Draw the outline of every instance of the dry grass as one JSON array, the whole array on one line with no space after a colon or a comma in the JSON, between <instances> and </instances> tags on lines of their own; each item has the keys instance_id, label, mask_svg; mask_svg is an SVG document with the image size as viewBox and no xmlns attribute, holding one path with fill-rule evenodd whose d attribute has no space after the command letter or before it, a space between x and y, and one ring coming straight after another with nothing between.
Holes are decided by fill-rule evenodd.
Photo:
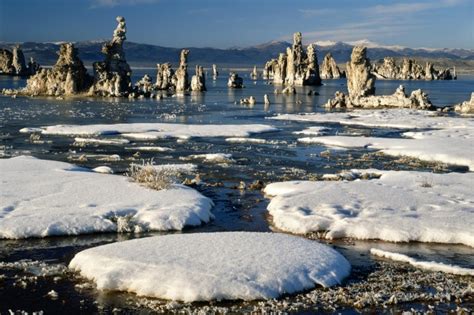
<instances>
[{"instance_id":1,"label":"dry grass","mask_svg":"<svg viewBox=\"0 0 474 315\"><path fill-rule=\"evenodd\" d=\"M150 161L145 161L141 164L131 164L128 170L126 175L134 181L143 185L149 188L157 190L169 189L172 185L178 182L177 178L179 174L174 171L165 169L161 170L155 169L152 160Z\"/></svg>"},{"instance_id":2,"label":"dry grass","mask_svg":"<svg viewBox=\"0 0 474 315\"><path fill-rule=\"evenodd\" d=\"M424 188L429 188L433 187L433 182L432 178L424 177L423 176L421 183L420 181L420 186Z\"/></svg>"}]
</instances>

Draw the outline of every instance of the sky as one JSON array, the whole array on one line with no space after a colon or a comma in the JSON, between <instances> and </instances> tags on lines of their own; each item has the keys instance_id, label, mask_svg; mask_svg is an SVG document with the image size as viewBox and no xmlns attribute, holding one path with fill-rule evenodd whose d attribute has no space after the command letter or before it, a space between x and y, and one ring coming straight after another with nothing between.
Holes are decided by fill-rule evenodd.
<instances>
[{"instance_id":1,"label":"sky","mask_svg":"<svg viewBox=\"0 0 474 315\"><path fill-rule=\"evenodd\" d=\"M474 49L474 0L408 0L402 1L344 0L130 0L0 0L0 41L17 42L32 41L45 42L109 39L116 25L115 17L120 14L126 18L128 31L127 36L129 41L172 47L211 47L222 48L251 46L275 40L290 41L293 33L299 31L303 33L303 44L326 40L337 41L353 41L365 39L386 45L400 45L409 47L450 48L461 48Z\"/></svg>"}]
</instances>

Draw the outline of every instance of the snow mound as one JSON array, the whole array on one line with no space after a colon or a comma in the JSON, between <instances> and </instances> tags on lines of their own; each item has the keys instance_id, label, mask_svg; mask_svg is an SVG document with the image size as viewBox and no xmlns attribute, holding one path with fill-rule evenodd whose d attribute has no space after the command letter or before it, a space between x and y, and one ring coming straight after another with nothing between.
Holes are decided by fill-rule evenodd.
<instances>
[{"instance_id":1,"label":"snow mound","mask_svg":"<svg viewBox=\"0 0 474 315\"><path fill-rule=\"evenodd\" d=\"M440 271L446 273L474 276L474 269L466 268L458 266L447 264L431 261L420 261L403 254L386 251L378 249L372 248L370 251L371 254L380 257L390 259L395 261L404 262L408 263L413 266L419 268L432 271Z\"/></svg>"},{"instance_id":2,"label":"snow mound","mask_svg":"<svg viewBox=\"0 0 474 315\"><path fill-rule=\"evenodd\" d=\"M114 173L112 169L110 167L106 166L101 166L97 167L91 170L97 173L108 174L112 174Z\"/></svg>"},{"instance_id":3,"label":"snow mound","mask_svg":"<svg viewBox=\"0 0 474 315\"><path fill-rule=\"evenodd\" d=\"M151 230L180 230L185 226L195 226L209 221L212 217L210 210L213 204L211 200L205 197L195 190L181 185L173 185L171 189L157 191L143 187L123 176L96 173L90 170L62 162L42 160L31 157L22 156L13 158L0 160L0 189L2 196L0 200L0 238L13 238L44 237L54 235L74 235L99 232L135 232Z\"/></svg>"},{"instance_id":4,"label":"snow mound","mask_svg":"<svg viewBox=\"0 0 474 315\"><path fill-rule=\"evenodd\" d=\"M83 136L106 135L113 135L120 134L127 138L142 140L150 140L164 138L177 138L186 139L194 137L247 137L253 134L274 131L278 130L272 126L259 124L225 125L201 124L203 125L160 123L130 123L126 124L116 124L76 125L60 125L48 126L40 128L24 128L19 131L24 133L35 132L40 132L46 135L79 135Z\"/></svg>"},{"instance_id":5,"label":"snow mound","mask_svg":"<svg viewBox=\"0 0 474 315\"><path fill-rule=\"evenodd\" d=\"M232 154L220 153L210 153L208 154L199 154L191 155L187 157L182 158L185 159L198 159L208 163L233 163L234 161L232 158Z\"/></svg>"},{"instance_id":6,"label":"snow mound","mask_svg":"<svg viewBox=\"0 0 474 315\"><path fill-rule=\"evenodd\" d=\"M362 171L352 170L356 173L373 173L382 175L379 179L329 182L294 181L275 183L266 186L265 193L274 197L268 205L268 209L277 228L294 233L303 233L325 231L325 237L329 239L348 237L360 239L377 239L394 242L407 242L411 241L449 243L459 243L474 247L474 195L471 190L474 179L474 173L460 173L438 174L410 171L388 171L370 170Z\"/></svg>"},{"instance_id":7,"label":"snow mound","mask_svg":"<svg viewBox=\"0 0 474 315\"><path fill-rule=\"evenodd\" d=\"M182 301L228 300L241 299L246 300L275 298L283 294L292 293L312 288L317 284L324 286L331 286L339 283L350 273L350 264L343 256L328 246L300 237L274 233L236 232L177 234L138 239L115 243L88 249L77 254L70 263L70 268L79 271L84 276L95 281L99 289L127 291L140 295Z\"/></svg>"}]
</instances>

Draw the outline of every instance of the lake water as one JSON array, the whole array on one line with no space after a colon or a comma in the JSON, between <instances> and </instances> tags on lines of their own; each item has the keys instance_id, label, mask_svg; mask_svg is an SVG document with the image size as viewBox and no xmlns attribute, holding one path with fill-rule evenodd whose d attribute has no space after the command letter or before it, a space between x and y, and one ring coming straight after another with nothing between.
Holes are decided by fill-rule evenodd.
<instances>
[{"instance_id":1,"label":"lake water","mask_svg":"<svg viewBox=\"0 0 474 315\"><path fill-rule=\"evenodd\" d=\"M316 144L308 145L297 143L297 136L292 133L312 125L307 123L266 120L277 113L293 113L325 111L321 106L338 90L346 90L346 80L326 80L322 87L300 87L297 95L273 95L274 86L260 80L253 82L244 74L245 89L231 90L226 87L227 74L223 72L217 81L207 80L208 92L181 97L170 97L162 100L92 99L19 98L0 97L0 158L26 154L41 158L71 162L90 168L108 164L117 174L125 173L131 162L152 159L156 164L181 162L180 157L204 153L231 153L236 162L227 166L207 163L199 163L200 178L211 185L196 188L215 202L215 220L201 227L186 229L183 233L230 231L271 231L272 227L266 211L268 201L260 191L236 189L240 182L250 183L259 179L266 183L296 179L308 179L315 175L338 172L343 169L358 168L398 169L432 171L434 166L428 163L416 167L394 163L395 158L380 156L369 159L361 158L367 150L331 150L330 156L320 154L328 148ZM145 313L161 310L166 301L138 298L132 294L99 292L86 281L69 272L60 272L38 277L37 266L21 268L0 266L0 313L6 313L8 309L31 311L44 310L46 314L58 313L139 311ZM141 152L139 157L122 146L73 146L74 139L69 137L43 136L44 143L31 143L28 134L19 133L20 128L62 124L132 123L136 122L160 122L226 124L254 123L275 125L280 131L260 134L254 137L270 140L264 144L231 144L220 138L201 138L180 142L175 139L162 139L154 141L139 141L140 145L153 145L171 147L173 152ZM353 272L347 283L364 282L374 270L385 267L384 263L370 256L367 251L373 246L431 260L474 268L474 257L472 248L460 245L422 244L396 244L373 241L340 240L329 243L346 256L353 266ZM140 235L108 234L24 240L0 240L0 262L16 262L26 259L43 262L49 266L66 266L77 252L97 245L161 233L148 233ZM451 105L469 99L474 85L474 77L461 77L456 81L376 81L377 94L392 94L400 84L404 84L408 93L420 87L427 92L435 106ZM222 302L218 303L197 303L183 306L195 311L207 311L206 307L222 307L233 312L252 311L259 303ZM333 125L330 134L359 134L392 137L400 134L401 130L358 128ZM383 310L396 312L403 309L427 310L428 304L421 301L415 303L406 303L386 309L369 308L365 311ZM0 88L18 88L26 84L24 79L0 76ZM457 304L472 309L474 302L472 297L460 303L445 301L437 305L438 310L455 309ZM255 96L258 103L252 107L236 104L241 97ZM293 309L293 311L312 313L317 310L315 304ZM154 70L136 70L134 74L134 82L147 72L154 77ZM106 162L100 159L117 153L122 160ZM411 271L400 264L389 262L401 273ZM263 94L268 94L272 103L268 108L263 105ZM347 313L356 312L350 307L341 303L340 311ZM58 291L58 298L52 298L46 294L52 290ZM289 304L297 302L297 297L285 297ZM309 90L317 91L319 95L307 96ZM78 159L83 155L89 156L86 161ZM463 171L453 168L448 171ZM432 288L422 288L428 292Z\"/></svg>"}]
</instances>

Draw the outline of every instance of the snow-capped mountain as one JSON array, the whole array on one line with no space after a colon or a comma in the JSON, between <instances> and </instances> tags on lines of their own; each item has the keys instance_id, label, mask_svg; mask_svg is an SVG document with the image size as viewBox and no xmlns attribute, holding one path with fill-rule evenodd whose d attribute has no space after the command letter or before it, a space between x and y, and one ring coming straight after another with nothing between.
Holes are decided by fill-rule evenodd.
<instances>
[{"instance_id":1,"label":"snow-capped mountain","mask_svg":"<svg viewBox=\"0 0 474 315\"><path fill-rule=\"evenodd\" d=\"M434 59L442 58L465 61L474 59L474 50L450 48L433 49L421 48L411 48L395 45L383 45L367 40L349 42L323 41L315 42L319 61L321 61L327 52L331 52L336 61L340 63L348 61L354 45L365 45L368 49L368 57L375 61L388 56L397 57L430 58ZM236 47L224 49L212 48L198 48L188 47L191 51L189 58L190 63L208 66L214 63L224 66L244 66L257 65L261 66L269 59L278 57L279 53L283 52L292 44L285 41L272 41L248 47ZM132 65L156 67L156 63L167 62L178 63L180 48L174 48L126 41L124 46L127 59ZM33 57L42 65L51 65L55 63L61 42L48 43L32 42L20 43L26 58ZM78 49L80 58L87 64L103 59L101 48L105 40L78 41L74 44ZM10 43L0 42L0 47L9 49L17 43Z\"/></svg>"}]
</instances>

